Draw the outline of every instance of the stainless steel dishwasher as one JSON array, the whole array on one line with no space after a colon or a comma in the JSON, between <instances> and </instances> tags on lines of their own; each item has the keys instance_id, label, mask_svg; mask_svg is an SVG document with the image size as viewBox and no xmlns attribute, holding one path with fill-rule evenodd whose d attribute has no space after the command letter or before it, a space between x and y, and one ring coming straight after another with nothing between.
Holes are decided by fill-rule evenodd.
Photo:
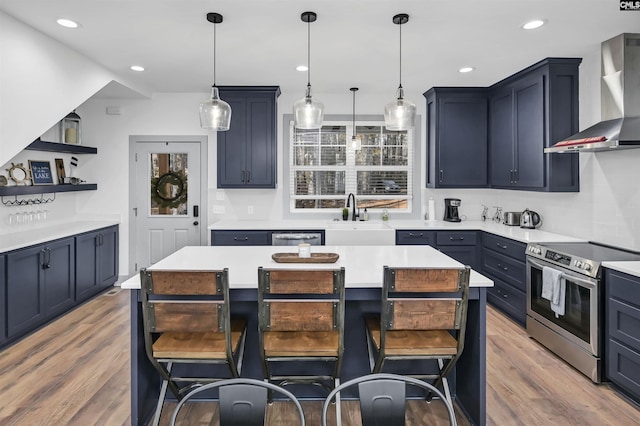
<instances>
[{"instance_id":1,"label":"stainless steel dishwasher","mask_svg":"<svg viewBox=\"0 0 640 426\"><path fill-rule=\"evenodd\" d=\"M274 232L272 235L272 246L296 246L301 243L307 243L311 245L322 245L322 234L319 232Z\"/></svg>"}]
</instances>

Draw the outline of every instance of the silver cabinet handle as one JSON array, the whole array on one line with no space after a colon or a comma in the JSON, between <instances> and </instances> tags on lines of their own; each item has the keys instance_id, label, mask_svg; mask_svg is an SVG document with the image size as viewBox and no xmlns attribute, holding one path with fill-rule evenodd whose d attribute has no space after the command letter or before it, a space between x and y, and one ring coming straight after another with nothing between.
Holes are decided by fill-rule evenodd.
<instances>
[{"instance_id":1,"label":"silver cabinet handle","mask_svg":"<svg viewBox=\"0 0 640 426\"><path fill-rule=\"evenodd\" d=\"M246 236L244 237L234 237L234 241L247 241L250 239Z\"/></svg>"},{"instance_id":2,"label":"silver cabinet handle","mask_svg":"<svg viewBox=\"0 0 640 426\"><path fill-rule=\"evenodd\" d=\"M507 245L503 245L499 243L496 243L497 247L501 248L502 249L507 249L508 247Z\"/></svg>"},{"instance_id":3,"label":"silver cabinet handle","mask_svg":"<svg viewBox=\"0 0 640 426\"><path fill-rule=\"evenodd\" d=\"M415 234L411 232L407 235L410 237L421 237L425 234L421 233Z\"/></svg>"}]
</instances>

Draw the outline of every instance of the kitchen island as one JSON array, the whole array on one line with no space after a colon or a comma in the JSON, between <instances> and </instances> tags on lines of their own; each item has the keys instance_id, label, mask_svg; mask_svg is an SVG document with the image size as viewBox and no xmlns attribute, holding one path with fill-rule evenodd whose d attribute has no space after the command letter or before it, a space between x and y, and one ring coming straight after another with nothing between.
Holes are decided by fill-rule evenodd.
<instances>
[{"instance_id":1,"label":"kitchen island","mask_svg":"<svg viewBox=\"0 0 640 426\"><path fill-rule=\"evenodd\" d=\"M303 269L307 268L326 269L345 267L346 306L345 313L345 351L341 375L341 381L368 374L369 370L363 314L379 311L383 271L385 265L396 267L461 267L460 263L429 246L312 246L312 252L329 252L339 254L338 262L329 264L275 263L270 256L277 252L295 252L298 247L266 246L234 247L198 247L184 248L151 266L148 270L214 270L228 268L232 314L247 316L249 323L242 377L263 378L258 349L257 326L257 287L258 267ZM452 393L457 403L473 424L484 425L486 420L486 288L493 285L492 281L472 270L470 281L470 299L464 352L450 378ZM131 290L131 337L132 341L131 368L131 416L133 424L144 424L151 416L159 393L160 379L146 357L142 329L142 317L139 276L134 276L121 286ZM305 395L301 398L323 399L322 395Z\"/></svg>"}]
</instances>

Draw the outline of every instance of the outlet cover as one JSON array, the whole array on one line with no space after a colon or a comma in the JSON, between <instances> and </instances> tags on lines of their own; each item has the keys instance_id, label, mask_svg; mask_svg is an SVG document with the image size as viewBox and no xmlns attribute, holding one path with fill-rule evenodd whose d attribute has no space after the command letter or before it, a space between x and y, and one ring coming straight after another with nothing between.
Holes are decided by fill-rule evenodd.
<instances>
[{"instance_id":1,"label":"outlet cover","mask_svg":"<svg viewBox=\"0 0 640 426\"><path fill-rule=\"evenodd\" d=\"M253 206L248 206L247 211L248 214L250 215L254 214L254 210Z\"/></svg>"},{"instance_id":2,"label":"outlet cover","mask_svg":"<svg viewBox=\"0 0 640 426\"><path fill-rule=\"evenodd\" d=\"M216 201L224 201L225 199L225 193L222 191L216 191Z\"/></svg>"}]
</instances>

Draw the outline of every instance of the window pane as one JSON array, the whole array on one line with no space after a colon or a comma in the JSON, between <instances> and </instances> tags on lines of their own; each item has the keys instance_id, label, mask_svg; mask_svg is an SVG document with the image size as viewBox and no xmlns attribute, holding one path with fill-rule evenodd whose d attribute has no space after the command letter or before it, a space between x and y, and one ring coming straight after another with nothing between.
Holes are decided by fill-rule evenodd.
<instances>
[{"instance_id":1,"label":"window pane","mask_svg":"<svg viewBox=\"0 0 640 426\"><path fill-rule=\"evenodd\" d=\"M377 199L374 200L370 199L362 199L358 198L357 206L361 211L365 208L372 209L408 209L408 199L387 199L383 200Z\"/></svg>"},{"instance_id":2,"label":"window pane","mask_svg":"<svg viewBox=\"0 0 640 426\"><path fill-rule=\"evenodd\" d=\"M299 170L295 172L295 195L341 195L345 194L345 173L341 171L303 171Z\"/></svg>"},{"instance_id":3,"label":"window pane","mask_svg":"<svg viewBox=\"0 0 640 426\"><path fill-rule=\"evenodd\" d=\"M361 195L370 195L407 194L407 171L357 171L357 192Z\"/></svg>"},{"instance_id":4,"label":"window pane","mask_svg":"<svg viewBox=\"0 0 640 426\"><path fill-rule=\"evenodd\" d=\"M297 199L295 202L295 209L317 209L330 208L328 209L343 208L345 205L345 201L344 197L339 199L324 199L320 200L312 199L303 199L305 200Z\"/></svg>"},{"instance_id":5,"label":"window pane","mask_svg":"<svg viewBox=\"0 0 640 426\"><path fill-rule=\"evenodd\" d=\"M184 153L152 153L151 158L150 183L150 215L170 216L187 215L188 173L188 164L187 160L188 154Z\"/></svg>"},{"instance_id":6,"label":"window pane","mask_svg":"<svg viewBox=\"0 0 640 426\"><path fill-rule=\"evenodd\" d=\"M382 165L408 165L408 140L406 132L389 132L383 136L382 161Z\"/></svg>"}]
</instances>

